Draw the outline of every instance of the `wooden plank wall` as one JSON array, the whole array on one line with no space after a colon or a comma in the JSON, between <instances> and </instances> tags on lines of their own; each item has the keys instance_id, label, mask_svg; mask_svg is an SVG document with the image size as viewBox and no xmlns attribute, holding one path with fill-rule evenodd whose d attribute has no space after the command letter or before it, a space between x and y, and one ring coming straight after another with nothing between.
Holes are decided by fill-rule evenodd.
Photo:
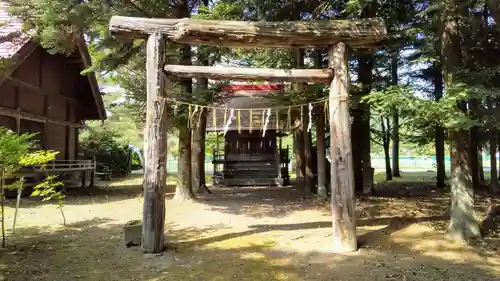
<instances>
[{"instance_id":1,"label":"wooden plank wall","mask_svg":"<svg viewBox=\"0 0 500 281\"><path fill-rule=\"evenodd\" d=\"M43 125L45 149L53 149L59 151L58 159L76 159L77 151L77 140L78 130L75 126L78 122L78 95L76 91L77 79L79 79L79 63L70 62L60 55L51 55L39 47L12 73L11 78L0 85L0 107L51 118L52 120L67 121L59 124L47 122ZM0 125L7 125L11 127L13 121L16 130L16 118L4 116L0 116Z\"/></svg>"},{"instance_id":2,"label":"wooden plank wall","mask_svg":"<svg viewBox=\"0 0 500 281\"><path fill-rule=\"evenodd\" d=\"M254 155L259 155L263 156L276 154L277 144L277 137L276 130L267 130L264 138L262 135L262 131L258 130L254 130L250 132L246 130L242 130L240 135L237 130L228 131L224 139L225 141L225 155L233 159L238 159L240 154L241 156Z\"/></svg>"}]
</instances>

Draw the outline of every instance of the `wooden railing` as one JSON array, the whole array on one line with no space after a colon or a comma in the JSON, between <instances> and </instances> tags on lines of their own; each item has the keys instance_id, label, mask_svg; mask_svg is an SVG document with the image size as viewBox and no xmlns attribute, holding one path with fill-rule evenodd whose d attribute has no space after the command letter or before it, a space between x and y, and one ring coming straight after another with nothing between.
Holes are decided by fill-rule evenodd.
<instances>
[{"instance_id":1,"label":"wooden railing","mask_svg":"<svg viewBox=\"0 0 500 281\"><path fill-rule=\"evenodd\" d=\"M65 170L69 170L67 171L76 170L93 170L95 166L95 161L93 160L56 160L48 163L44 165L36 165L32 167L35 171L44 171Z\"/></svg>"},{"instance_id":2,"label":"wooden railing","mask_svg":"<svg viewBox=\"0 0 500 281\"><path fill-rule=\"evenodd\" d=\"M55 160L47 163L43 165L36 165L24 168L19 171L18 176L28 176L41 173L55 173L72 172L76 172L95 171L96 167L96 160Z\"/></svg>"},{"instance_id":3,"label":"wooden railing","mask_svg":"<svg viewBox=\"0 0 500 281\"><path fill-rule=\"evenodd\" d=\"M51 161L43 165L35 165L23 168L17 173L8 178L11 180L24 177L30 179L36 179L39 175L73 173L82 173L82 187L86 187L87 179L90 179L90 186L95 186L97 161L93 160L54 160L56 161ZM29 182L24 185L29 186L33 184L33 182Z\"/></svg>"}]
</instances>

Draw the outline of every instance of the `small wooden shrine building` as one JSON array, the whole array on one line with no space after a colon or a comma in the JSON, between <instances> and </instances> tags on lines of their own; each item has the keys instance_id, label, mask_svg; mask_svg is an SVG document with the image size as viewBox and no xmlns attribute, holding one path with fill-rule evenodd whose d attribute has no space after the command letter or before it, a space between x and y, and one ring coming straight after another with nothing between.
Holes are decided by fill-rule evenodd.
<instances>
[{"instance_id":1,"label":"small wooden shrine building","mask_svg":"<svg viewBox=\"0 0 500 281\"><path fill-rule=\"evenodd\" d=\"M90 160L83 161L78 159L78 133L85 120L102 120L106 119L106 114L94 71L84 75L80 72L91 65L91 59L83 37L78 38L74 52L68 56L50 53L28 35L23 33L21 21L7 14L7 5L0 0L0 40L0 126L6 127L17 133L36 133L35 139L37 148L58 151L57 160L47 166L53 172L92 171L95 166L94 161Z\"/></svg>"},{"instance_id":2,"label":"small wooden shrine building","mask_svg":"<svg viewBox=\"0 0 500 281\"><path fill-rule=\"evenodd\" d=\"M233 85L224 85L221 89L228 98L221 108L212 108L208 114L207 127L207 132L217 132L217 139L213 155L214 175L214 183L229 186L262 185L277 185L288 184L289 177L288 166L290 161L288 157L288 147L282 148L276 111L271 108L270 101L264 96L283 91L283 84L237 84ZM224 136L222 140L218 140L220 135Z\"/></svg>"}]
</instances>

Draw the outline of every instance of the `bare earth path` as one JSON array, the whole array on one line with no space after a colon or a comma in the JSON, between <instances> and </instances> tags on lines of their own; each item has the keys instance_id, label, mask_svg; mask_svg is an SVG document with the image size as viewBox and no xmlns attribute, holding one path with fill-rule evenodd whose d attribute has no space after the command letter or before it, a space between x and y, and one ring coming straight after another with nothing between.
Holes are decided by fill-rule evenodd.
<instances>
[{"instance_id":1,"label":"bare earth path","mask_svg":"<svg viewBox=\"0 0 500 281\"><path fill-rule=\"evenodd\" d=\"M123 244L122 225L129 220L141 219L142 201L137 181L129 181L83 194L69 195L64 210L69 224L63 227L61 217L55 205L39 203L32 199L23 200L17 234L9 233L6 249L0 249L0 280L181 280L380 280L500 280L500 243L497 233L474 247L453 243L443 238L442 229L446 225L448 198L442 194L429 192L424 196L370 197L360 198L357 203L358 233L361 249L356 253L340 255L330 253L331 223L327 204L292 188L250 188L214 189L214 194L206 195L193 202L177 203L169 199L167 203L167 227L166 232L169 250L161 256L144 256L138 248L126 248ZM6 225L10 231L14 202L9 201ZM485 211L486 205L478 205L480 213Z\"/></svg>"}]
</instances>

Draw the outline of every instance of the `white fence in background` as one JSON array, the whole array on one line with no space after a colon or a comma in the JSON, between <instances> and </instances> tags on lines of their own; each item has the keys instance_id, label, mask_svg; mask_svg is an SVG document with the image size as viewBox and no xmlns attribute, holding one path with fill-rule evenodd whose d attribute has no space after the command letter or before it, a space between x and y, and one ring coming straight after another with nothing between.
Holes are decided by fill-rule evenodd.
<instances>
[{"instance_id":1,"label":"white fence in background","mask_svg":"<svg viewBox=\"0 0 500 281\"><path fill-rule=\"evenodd\" d=\"M417 156L413 157L409 156L401 156L400 159L400 169L403 171L419 171L436 170L436 162L434 156ZM372 156L372 165L376 171L381 171L385 169L385 162L384 157L378 156ZM177 166L178 162L176 158L170 157L168 160L168 172L174 173L177 172ZM205 162L205 170L208 174L212 174L213 166L211 160L207 158ZM490 168L489 157L485 156L483 159L483 166L486 172ZM446 169L449 169L450 165L449 156L445 160ZM293 169L293 165L290 165L290 169Z\"/></svg>"}]
</instances>

